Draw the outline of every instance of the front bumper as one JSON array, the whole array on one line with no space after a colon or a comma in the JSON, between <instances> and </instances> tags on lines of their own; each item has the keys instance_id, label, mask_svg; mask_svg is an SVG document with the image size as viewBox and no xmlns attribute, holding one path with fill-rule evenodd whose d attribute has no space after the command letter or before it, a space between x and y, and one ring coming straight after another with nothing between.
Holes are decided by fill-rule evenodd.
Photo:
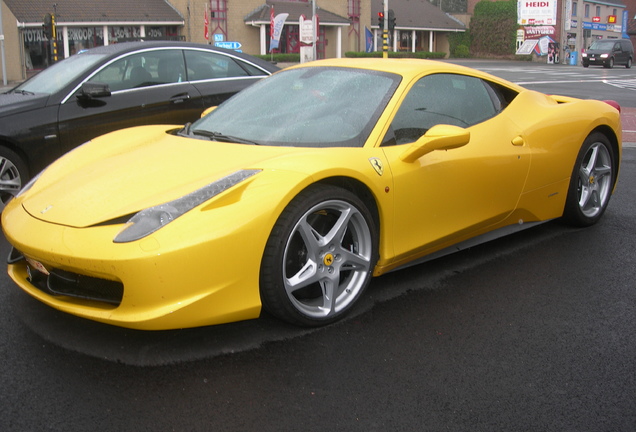
<instances>
[{"instance_id":1,"label":"front bumper","mask_svg":"<svg viewBox=\"0 0 636 432\"><path fill-rule=\"evenodd\" d=\"M609 58L591 57L587 56L589 57L583 57L582 60L582 64L593 65L600 65L604 66L608 64Z\"/></svg>"},{"instance_id":2,"label":"front bumper","mask_svg":"<svg viewBox=\"0 0 636 432\"><path fill-rule=\"evenodd\" d=\"M11 278L26 292L49 306L74 315L123 327L146 330L156 330L203 326L257 318L261 309L258 281L262 251L256 244L264 245L269 231L255 229L252 223L232 230L216 230L213 235L189 236L182 231L193 223L192 219L204 212L192 212L173 224L140 241L123 244L111 242L122 225L103 226L80 229L51 224L33 218L19 206L10 206L3 213L3 227L7 238L14 248L9 259L8 271Z\"/></svg>"}]
</instances>

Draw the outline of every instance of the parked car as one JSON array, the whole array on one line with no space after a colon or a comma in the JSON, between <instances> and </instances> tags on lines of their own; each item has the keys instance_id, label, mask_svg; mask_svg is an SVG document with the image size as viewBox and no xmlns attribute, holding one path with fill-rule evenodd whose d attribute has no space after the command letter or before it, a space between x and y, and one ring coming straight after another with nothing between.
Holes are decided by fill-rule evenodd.
<instances>
[{"instance_id":1,"label":"parked car","mask_svg":"<svg viewBox=\"0 0 636 432\"><path fill-rule=\"evenodd\" d=\"M631 68L634 55L634 48L630 39L599 39L593 41L589 48L582 54L582 63L583 67L589 67L589 65L601 65L607 68L612 68L616 65L623 65L627 68Z\"/></svg>"},{"instance_id":2,"label":"parked car","mask_svg":"<svg viewBox=\"0 0 636 432\"><path fill-rule=\"evenodd\" d=\"M29 183L2 213L2 228L12 248L8 270L12 279L34 298L67 313L119 326L152 330L210 325L259 317L262 309L295 325L322 326L344 317L360 299L371 277L559 218L579 227L595 224L604 214L617 180L621 156L621 120L617 104L542 94L475 70L441 62L399 59L332 59L292 66L242 91L199 120L185 126L143 126L106 134L62 157Z\"/></svg>"},{"instance_id":3,"label":"parked car","mask_svg":"<svg viewBox=\"0 0 636 432\"><path fill-rule=\"evenodd\" d=\"M124 127L152 124L183 124L197 119L205 108L219 104L237 92L279 69L272 64L242 53L215 48L208 45L172 42L153 42L148 41L115 44L87 50L57 63L0 96L0 210L11 196L18 192L26 181L62 154L95 137Z\"/></svg>"}]
</instances>

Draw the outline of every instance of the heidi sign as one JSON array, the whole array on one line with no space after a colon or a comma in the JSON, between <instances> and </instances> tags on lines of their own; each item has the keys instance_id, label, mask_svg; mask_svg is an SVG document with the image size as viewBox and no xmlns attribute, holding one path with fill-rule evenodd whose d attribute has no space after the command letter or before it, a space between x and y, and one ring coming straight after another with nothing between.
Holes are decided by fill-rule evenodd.
<instances>
[{"instance_id":1,"label":"heidi sign","mask_svg":"<svg viewBox=\"0 0 636 432\"><path fill-rule=\"evenodd\" d=\"M519 0L517 3L518 24L525 25L556 25L557 5L557 0L543 0L539 1L527 0Z\"/></svg>"}]
</instances>

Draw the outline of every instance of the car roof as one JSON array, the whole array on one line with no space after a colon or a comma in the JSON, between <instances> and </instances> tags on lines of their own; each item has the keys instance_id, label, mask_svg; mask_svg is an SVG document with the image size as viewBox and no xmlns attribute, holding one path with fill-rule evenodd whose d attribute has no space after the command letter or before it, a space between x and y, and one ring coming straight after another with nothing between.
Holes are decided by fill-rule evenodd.
<instances>
[{"instance_id":1,"label":"car roof","mask_svg":"<svg viewBox=\"0 0 636 432\"><path fill-rule=\"evenodd\" d=\"M136 51L142 49L165 48L200 49L217 52L225 54L242 59L255 64L263 68L268 71L274 72L280 69L278 67L267 61L239 52L216 47L210 45L187 42L167 41L139 41L135 42L125 42L91 48L76 55L97 54L106 55L110 57L115 57L125 53Z\"/></svg>"},{"instance_id":2,"label":"car roof","mask_svg":"<svg viewBox=\"0 0 636 432\"><path fill-rule=\"evenodd\" d=\"M463 66L441 61L421 59L405 58L400 59L396 58L335 58L331 59L320 60L295 66L292 68L317 66L326 67L343 67L365 69L397 74L403 76L407 81L420 76L435 73L453 73L473 76L495 82L520 91L524 89L519 86L510 82L478 70Z\"/></svg>"}]
</instances>

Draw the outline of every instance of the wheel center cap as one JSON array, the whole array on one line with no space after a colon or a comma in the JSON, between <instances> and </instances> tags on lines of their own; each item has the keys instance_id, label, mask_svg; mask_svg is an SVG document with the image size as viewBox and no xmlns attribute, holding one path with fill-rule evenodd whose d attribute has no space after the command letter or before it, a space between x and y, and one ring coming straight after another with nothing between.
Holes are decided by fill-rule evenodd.
<instances>
[{"instance_id":1,"label":"wheel center cap","mask_svg":"<svg viewBox=\"0 0 636 432\"><path fill-rule=\"evenodd\" d=\"M324 255L323 260L324 265L329 266L330 266L333 264L334 258L333 254L329 253L328 253Z\"/></svg>"}]
</instances>

